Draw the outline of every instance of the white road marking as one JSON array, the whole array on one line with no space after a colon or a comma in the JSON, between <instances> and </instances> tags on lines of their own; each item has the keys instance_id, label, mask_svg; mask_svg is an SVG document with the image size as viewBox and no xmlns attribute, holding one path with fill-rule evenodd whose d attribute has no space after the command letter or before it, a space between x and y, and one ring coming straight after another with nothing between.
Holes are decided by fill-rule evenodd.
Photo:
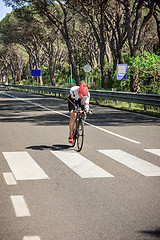
<instances>
[{"instance_id":1,"label":"white road marking","mask_svg":"<svg viewBox=\"0 0 160 240\"><path fill-rule=\"evenodd\" d=\"M39 240L41 239L37 236L25 236L24 235L23 240Z\"/></svg>"},{"instance_id":2,"label":"white road marking","mask_svg":"<svg viewBox=\"0 0 160 240\"><path fill-rule=\"evenodd\" d=\"M17 195L15 196L10 196L15 212L17 217L22 217L31 216L28 208L25 202L23 195Z\"/></svg>"},{"instance_id":3,"label":"white road marking","mask_svg":"<svg viewBox=\"0 0 160 240\"><path fill-rule=\"evenodd\" d=\"M146 151L154 154L160 156L160 149L143 149Z\"/></svg>"},{"instance_id":4,"label":"white road marking","mask_svg":"<svg viewBox=\"0 0 160 240\"><path fill-rule=\"evenodd\" d=\"M12 95L8 94L3 94L9 96L16 99L20 101L23 101L32 105L34 105L49 111L51 111L57 114L64 116L68 118L70 118L70 116L57 111L53 110L42 105L35 102L34 102L27 100L26 100L22 98L16 97Z\"/></svg>"},{"instance_id":5,"label":"white road marking","mask_svg":"<svg viewBox=\"0 0 160 240\"><path fill-rule=\"evenodd\" d=\"M51 153L55 155L58 158L64 163L81 177L84 178L100 178L111 177L115 177L109 173L95 164L90 161L84 157L79 154L80 153L65 151L51 151Z\"/></svg>"},{"instance_id":6,"label":"white road marking","mask_svg":"<svg viewBox=\"0 0 160 240\"><path fill-rule=\"evenodd\" d=\"M114 150L98 150L98 151L111 158L115 160L136 171L145 176L160 176L160 167L158 167L144 160L127 153L121 150L116 149Z\"/></svg>"},{"instance_id":7,"label":"white road marking","mask_svg":"<svg viewBox=\"0 0 160 240\"><path fill-rule=\"evenodd\" d=\"M110 131L97 126L91 124L87 122L85 122L86 124L97 129L112 135L123 139L137 144L142 144L139 142L134 140L123 136Z\"/></svg>"},{"instance_id":8,"label":"white road marking","mask_svg":"<svg viewBox=\"0 0 160 240\"><path fill-rule=\"evenodd\" d=\"M69 118L70 118L70 116L57 111L51 109L41 105L37 103L31 102L33 101L26 100L22 98L19 98L9 94L3 94L11 97L12 97L21 101L27 102L28 103L42 108L55 113L66 117ZM137 144L142 144L139 142L134 140L123 136L110 131L97 126L89 123L87 122L84 123L86 124L97 129L112 135L123 139L134 143Z\"/></svg>"},{"instance_id":9,"label":"white road marking","mask_svg":"<svg viewBox=\"0 0 160 240\"><path fill-rule=\"evenodd\" d=\"M27 152L3 152L3 154L8 163L17 181L18 180L32 180L45 179L49 179L49 178L46 174L40 167L32 158Z\"/></svg>"},{"instance_id":10,"label":"white road marking","mask_svg":"<svg viewBox=\"0 0 160 240\"><path fill-rule=\"evenodd\" d=\"M17 182L14 177L12 173L10 172L6 173L3 173L4 178L8 186L9 185L16 185L17 183Z\"/></svg>"}]
</instances>

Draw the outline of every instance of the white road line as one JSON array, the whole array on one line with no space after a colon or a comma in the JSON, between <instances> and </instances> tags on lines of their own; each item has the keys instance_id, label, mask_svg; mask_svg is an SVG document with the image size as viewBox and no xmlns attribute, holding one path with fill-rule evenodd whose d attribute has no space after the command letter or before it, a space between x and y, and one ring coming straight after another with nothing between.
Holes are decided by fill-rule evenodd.
<instances>
[{"instance_id":1,"label":"white road line","mask_svg":"<svg viewBox=\"0 0 160 240\"><path fill-rule=\"evenodd\" d=\"M115 177L109 173L95 164L90 161L84 157L79 154L80 153L65 151L51 151L51 153L55 155L58 158L82 178L100 178L111 177Z\"/></svg>"},{"instance_id":2,"label":"white road line","mask_svg":"<svg viewBox=\"0 0 160 240\"><path fill-rule=\"evenodd\" d=\"M160 167L158 167L144 160L127 153L121 150L116 149L114 150L98 150L98 151L111 158L117 161L134 170L145 176L160 176Z\"/></svg>"},{"instance_id":3,"label":"white road line","mask_svg":"<svg viewBox=\"0 0 160 240\"><path fill-rule=\"evenodd\" d=\"M17 195L15 196L10 196L15 212L17 217L22 217L31 216L28 208L25 202L23 195Z\"/></svg>"},{"instance_id":4,"label":"white road line","mask_svg":"<svg viewBox=\"0 0 160 240\"><path fill-rule=\"evenodd\" d=\"M37 236L25 236L24 235L23 240L39 240L41 239Z\"/></svg>"},{"instance_id":5,"label":"white road line","mask_svg":"<svg viewBox=\"0 0 160 240\"><path fill-rule=\"evenodd\" d=\"M142 144L139 142L134 140L123 136L110 131L97 126L89 123L87 122L84 123L86 124L97 129L112 135L123 139L134 143L137 144ZM69 118L70 118L70 116L57 111L55 111L39 104L37 103L31 102L31 101L16 97L12 95L8 94L3 94L14 98L28 103L42 108L55 113L66 117Z\"/></svg>"},{"instance_id":6,"label":"white road line","mask_svg":"<svg viewBox=\"0 0 160 240\"><path fill-rule=\"evenodd\" d=\"M146 151L154 154L160 156L160 149L143 149Z\"/></svg>"},{"instance_id":7,"label":"white road line","mask_svg":"<svg viewBox=\"0 0 160 240\"><path fill-rule=\"evenodd\" d=\"M91 124L87 122L85 122L86 124L95 128L102 131L112 135L123 139L137 144L142 144L139 142L134 140L123 136L110 131L97 126Z\"/></svg>"},{"instance_id":8,"label":"white road line","mask_svg":"<svg viewBox=\"0 0 160 240\"><path fill-rule=\"evenodd\" d=\"M8 186L9 185L16 185L17 183L17 182L14 177L12 173L10 172L6 173L3 173L4 178Z\"/></svg>"},{"instance_id":9,"label":"white road line","mask_svg":"<svg viewBox=\"0 0 160 240\"><path fill-rule=\"evenodd\" d=\"M17 181L18 180L32 180L45 179L49 179L49 178L46 174L40 167L32 158L27 152L3 152L3 154L8 163Z\"/></svg>"},{"instance_id":10,"label":"white road line","mask_svg":"<svg viewBox=\"0 0 160 240\"><path fill-rule=\"evenodd\" d=\"M64 116L68 118L70 118L70 116L57 111L53 110L42 105L35 102L34 102L27 100L26 100L22 98L16 97L12 95L8 94L3 94L9 96L16 99L20 101L23 101L29 103L29 104L37 106L46 110L51 111L57 114Z\"/></svg>"}]
</instances>

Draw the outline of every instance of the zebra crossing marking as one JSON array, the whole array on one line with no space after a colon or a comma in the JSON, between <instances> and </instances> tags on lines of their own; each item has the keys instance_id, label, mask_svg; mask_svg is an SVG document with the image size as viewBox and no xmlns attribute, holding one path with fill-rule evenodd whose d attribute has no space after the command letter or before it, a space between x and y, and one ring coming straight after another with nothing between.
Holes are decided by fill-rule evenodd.
<instances>
[{"instance_id":1,"label":"zebra crossing marking","mask_svg":"<svg viewBox=\"0 0 160 240\"><path fill-rule=\"evenodd\" d=\"M148 152L149 152L158 156L160 156L160 149L143 149Z\"/></svg>"},{"instance_id":2,"label":"zebra crossing marking","mask_svg":"<svg viewBox=\"0 0 160 240\"><path fill-rule=\"evenodd\" d=\"M27 152L2 152L9 165L13 173L7 172L9 173L3 173L4 178L8 186L9 185L15 185L17 184L16 180L29 180L50 179L47 175L40 167L32 158ZM81 155L82 154L72 151L50 151L54 155L82 178L103 178L114 177L113 175L100 167ZM159 167L144 160L119 149L113 149L111 150L96 150L99 152L111 158L133 170L145 176L160 176L160 167ZM156 155L160 156L160 149L143 149L146 151Z\"/></svg>"},{"instance_id":3,"label":"zebra crossing marking","mask_svg":"<svg viewBox=\"0 0 160 240\"><path fill-rule=\"evenodd\" d=\"M16 180L32 180L45 179L49 179L49 177L47 175L33 159L27 152L3 152L3 154L14 175Z\"/></svg>"},{"instance_id":4,"label":"zebra crossing marking","mask_svg":"<svg viewBox=\"0 0 160 240\"><path fill-rule=\"evenodd\" d=\"M112 149L114 150L98 150L98 151L107 156L128 167L145 176L160 176L160 167L154 165L142 159L125 152L121 150L117 149Z\"/></svg>"},{"instance_id":5,"label":"zebra crossing marking","mask_svg":"<svg viewBox=\"0 0 160 240\"><path fill-rule=\"evenodd\" d=\"M114 176L98 166L87 159L78 153L69 151L51 151L52 155L53 154L65 164L81 177L84 178L101 178L110 177L114 177Z\"/></svg>"}]
</instances>

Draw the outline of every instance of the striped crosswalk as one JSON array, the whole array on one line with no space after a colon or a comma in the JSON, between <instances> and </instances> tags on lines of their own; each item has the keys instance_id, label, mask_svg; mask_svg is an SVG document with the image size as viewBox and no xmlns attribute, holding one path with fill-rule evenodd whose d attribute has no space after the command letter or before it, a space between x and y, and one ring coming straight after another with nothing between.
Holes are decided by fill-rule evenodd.
<instances>
[{"instance_id":1,"label":"striped crosswalk","mask_svg":"<svg viewBox=\"0 0 160 240\"><path fill-rule=\"evenodd\" d=\"M3 152L3 155L7 162L10 168L11 172L4 172L3 176L7 185L17 185L19 180L32 180L51 179L42 169L36 162L29 154L28 152ZM76 174L81 178L85 179L108 178L112 178L116 177L109 172L94 163L85 157L80 153L73 151L50 151L55 161L61 162L64 166L68 168ZM105 156L107 160L111 159L117 162L126 166L129 170L137 172L142 175L146 177L156 177L160 176L160 167L153 164L145 160L126 152L119 149L111 149L105 150L97 150L100 156ZM17 218L31 217L33 215L30 211L24 196L12 194L10 197L11 202L13 206L15 214ZM160 156L160 149L143 149L148 154L152 154ZM40 240L41 238L35 235L25 236L24 235L23 240Z\"/></svg>"},{"instance_id":2,"label":"striped crosswalk","mask_svg":"<svg viewBox=\"0 0 160 240\"><path fill-rule=\"evenodd\" d=\"M99 150L99 152L100 152L107 156L128 167L145 176L160 176L160 167L154 165L142 159L132 155L128 153L118 149L113 149L115 150Z\"/></svg>"},{"instance_id":3,"label":"striped crosswalk","mask_svg":"<svg viewBox=\"0 0 160 240\"><path fill-rule=\"evenodd\" d=\"M160 156L160 149L143 149L146 151L154 154L158 156Z\"/></svg>"},{"instance_id":4,"label":"striped crosswalk","mask_svg":"<svg viewBox=\"0 0 160 240\"><path fill-rule=\"evenodd\" d=\"M113 177L113 175L112 175L95 164L90 161L86 158L75 152L61 151L51 151L52 155L53 154L69 167L81 177L84 178L90 178Z\"/></svg>"},{"instance_id":5,"label":"striped crosswalk","mask_svg":"<svg viewBox=\"0 0 160 240\"><path fill-rule=\"evenodd\" d=\"M40 167L32 158L27 152L3 152L3 154L14 175L16 180L34 180L43 179L47 179L49 178L47 175Z\"/></svg>"},{"instance_id":6,"label":"striped crosswalk","mask_svg":"<svg viewBox=\"0 0 160 240\"><path fill-rule=\"evenodd\" d=\"M8 185L16 185L18 180L34 180L49 179L49 177L27 152L3 152L4 157L6 160L12 172L3 173L4 179ZM81 154L74 151L51 151L55 158L59 160L63 163L82 178L108 178L115 177L113 174L102 168L97 165L90 160L85 157ZM109 159L115 160L115 161L124 165L130 169L135 171L147 177L152 176L157 177L155 176L160 176L160 167L153 164L145 160L126 152L119 149L112 149L108 150L98 150L99 154L103 154ZM160 149L143 149L150 154L154 154L160 157Z\"/></svg>"}]
</instances>

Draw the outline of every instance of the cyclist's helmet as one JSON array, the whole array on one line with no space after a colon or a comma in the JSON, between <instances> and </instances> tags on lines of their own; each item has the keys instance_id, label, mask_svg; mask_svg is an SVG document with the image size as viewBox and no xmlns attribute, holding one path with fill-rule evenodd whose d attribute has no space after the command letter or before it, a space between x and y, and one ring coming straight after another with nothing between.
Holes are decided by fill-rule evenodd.
<instances>
[{"instance_id":1,"label":"cyclist's helmet","mask_svg":"<svg viewBox=\"0 0 160 240\"><path fill-rule=\"evenodd\" d=\"M83 97L88 95L88 87L87 86L83 81L80 85L78 92L81 99L82 97L83 99Z\"/></svg>"}]
</instances>

